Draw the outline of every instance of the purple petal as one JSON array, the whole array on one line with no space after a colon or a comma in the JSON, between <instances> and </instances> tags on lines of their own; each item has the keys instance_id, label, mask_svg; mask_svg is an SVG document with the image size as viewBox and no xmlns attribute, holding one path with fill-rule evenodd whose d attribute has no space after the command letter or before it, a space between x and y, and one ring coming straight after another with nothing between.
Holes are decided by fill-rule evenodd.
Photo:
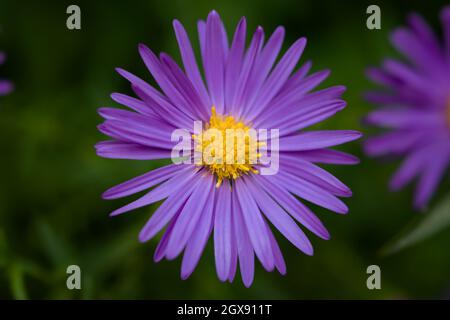
<instances>
[{"instance_id":1,"label":"purple petal","mask_svg":"<svg viewBox=\"0 0 450 320\"><path fill-rule=\"evenodd\" d=\"M225 41L220 18L216 11L212 11L208 16L206 24L205 53L204 68L212 103L217 109L218 113L223 113L224 103L224 80L225 60L224 43Z\"/></svg>"},{"instance_id":2,"label":"purple petal","mask_svg":"<svg viewBox=\"0 0 450 320\"><path fill-rule=\"evenodd\" d=\"M241 70L243 61L245 45L246 35L246 22L245 18L242 18L237 26L226 64L225 69L225 112L228 112L233 101L237 86L237 82L236 79L239 79L240 70Z\"/></svg>"},{"instance_id":3,"label":"purple petal","mask_svg":"<svg viewBox=\"0 0 450 320\"><path fill-rule=\"evenodd\" d=\"M146 104L142 101L138 99L119 93L111 93L111 98L115 101L120 104L128 107L142 114L155 117L159 116Z\"/></svg>"},{"instance_id":4,"label":"purple petal","mask_svg":"<svg viewBox=\"0 0 450 320\"><path fill-rule=\"evenodd\" d=\"M243 215L236 192L232 192L232 207L234 227L236 241L240 267L241 276L244 284L246 287L250 287L253 281L254 275L254 253L249 234L244 221Z\"/></svg>"},{"instance_id":5,"label":"purple petal","mask_svg":"<svg viewBox=\"0 0 450 320\"><path fill-rule=\"evenodd\" d=\"M297 155L305 160L316 163L328 164L341 165L354 165L360 162L358 158L350 154L340 151L329 149L321 149L317 150L302 151L297 153L292 153L293 155Z\"/></svg>"},{"instance_id":6,"label":"purple petal","mask_svg":"<svg viewBox=\"0 0 450 320\"><path fill-rule=\"evenodd\" d=\"M96 150L96 154L101 157L115 159L145 160L163 159L167 159L171 158L171 151L162 149L146 147L141 145L132 143L112 140L102 141L95 145Z\"/></svg>"},{"instance_id":7,"label":"purple petal","mask_svg":"<svg viewBox=\"0 0 450 320\"><path fill-rule=\"evenodd\" d=\"M415 197L414 206L418 209L423 209L425 208L443 176L444 172L447 168L450 160L450 148L442 148L434 151L434 158L426 165L418 183Z\"/></svg>"},{"instance_id":8,"label":"purple petal","mask_svg":"<svg viewBox=\"0 0 450 320\"><path fill-rule=\"evenodd\" d=\"M194 112L194 117L202 119L205 121L209 120L209 115L210 105L203 102L197 92L195 88L187 76L183 72L172 58L166 54L161 53L160 58L164 69L166 74L170 80L172 84L179 93L181 97L188 107L192 108Z\"/></svg>"},{"instance_id":9,"label":"purple petal","mask_svg":"<svg viewBox=\"0 0 450 320\"><path fill-rule=\"evenodd\" d=\"M372 81L377 84L385 86L396 86L400 84L401 82L383 69L372 67L371 67L366 70L366 76Z\"/></svg>"},{"instance_id":10,"label":"purple petal","mask_svg":"<svg viewBox=\"0 0 450 320\"><path fill-rule=\"evenodd\" d=\"M331 117L346 107L346 102L342 100L333 100L329 101L326 101L303 108L299 108L293 112L280 112L280 115L278 119L272 119L270 122L271 128L280 128L280 136L287 136L313 125L321 122Z\"/></svg>"},{"instance_id":11,"label":"purple petal","mask_svg":"<svg viewBox=\"0 0 450 320\"><path fill-rule=\"evenodd\" d=\"M411 67L399 61L392 59L386 59L383 64L383 68L391 75L395 77L416 91L423 95L428 95L433 96L438 93L437 89L441 89L430 83L428 79Z\"/></svg>"},{"instance_id":12,"label":"purple petal","mask_svg":"<svg viewBox=\"0 0 450 320\"><path fill-rule=\"evenodd\" d=\"M330 72L329 70L324 70L313 74L304 79L297 84L295 88L284 94L280 94L275 98L271 104L275 106L284 105L290 105L294 101L298 101L307 93L313 89L322 82L329 76Z\"/></svg>"},{"instance_id":13,"label":"purple petal","mask_svg":"<svg viewBox=\"0 0 450 320\"><path fill-rule=\"evenodd\" d=\"M191 107L188 102L179 90L175 87L173 83L169 78L167 72L164 67L161 63L158 58L146 45L140 44L139 47L139 52L143 61L152 75L168 98L172 101L174 106L195 120L196 118L195 114L192 111Z\"/></svg>"},{"instance_id":14,"label":"purple petal","mask_svg":"<svg viewBox=\"0 0 450 320\"><path fill-rule=\"evenodd\" d=\"M442 119L441 115L437 112L433 112L420 110L392 108L393 109L382 109L376 110L372 112L366 117L366 121L370 124L389 128L397 128L420 127L430 127L435 126L440 123Z\"/></svg>"},{"instance_id":15,"label":"purple petal","mask_svg":"<svg viewBox=\"0 0 450 320\"><path fill-rule=\"evenodd\" d=\"M287 211L291 214L291 216L308 229L319 237L326 240L330 239L330 235L328 231L322 223L311 210L310 210L285 189L277 184L272 182L269 176L261 176L255 179L266 192L267 194L271 196Z\"/></svg>"},{"instance_id":16,"label":"purple petal","mask_svg":"<svg viewBox=\"0 0 450 320\"><path fill-rule=\"evenodd\" d=\"M106 191L102 194L103 199L115 199L127 196L141 191L152 187L164 181L169 179L178 173L184 170L185 171L193 168L188 168L188 166L171 164L171 165L164 166L153 170L147 173L122 183L111 188Z\"/></svg>"},{"instance_id":17,"label":"purple petal","mask_svg":"<svg viewBox=\"0 0 450 320\"><path fill-rule=\"evenodd\" d=\"M297 64L304 49L306 44L306 38L301 38L292 45L281 59L265 82L261 90L260 94L254 104L259 106L258 111L249 114L249 119L252 120L268 106L272 99L277 95Z\"/></svg>"},{"instance_id":18,"label":"purple petal","mask_svg":"<svg viewBox=\"0 0 450 320\"><path fill-rule=\"evenodd\" d=\"M154 111L163 119L164 119L176 128L184 127L189 129L192 125L192 119L173 106L168 99L157 90L141 79L123 69L117 68L116 71L130 82L135 93Z\"/></svg>"},{"instance_id":19,"label":"purple petal","mask_svg":"<svg viewBox=\"0 0 450 320\"><path fill-rule=\"evenodd\" d=\"M204 208L209 199L213 187L213 179L212 175L201 176L203 175L197 175L197 180L193 189L194 189L191 195L187 201L173 229L166 251L166 255L168 259L173 259L179 255L184 248L197 226L199 219Z\"/></svg>"},{"instance_id":20,"label":"purple petal","mask_svg":"<svg viewBox=\"0 0 450 320\"><path fill-rule=\"evenodd\" d=\"M232 209L231 216L231 255L230 268L228 274L228 280L230 283L233 282L236 273L238 256L237 242L235 234L234 219L236 219L232 216L234 215L233 210L233 196L231 193L231 211Z\"/></svg>"},{"instance_id":21,"label":"purple petal","mask_svg":"<svg viewBox=\"0 0 450 320\"><path fill-rule=\"evenodd\" d=\"M205 21L201 20L199 21L198 22L198 34L200 47L200 51L203 63L206 59L205 49L206 47L206 25Z\"/></svg>"},{"instance_id":22,"label":"purple petal","mask_svg":"<svg viewBox=\"0 0 450 320\"><path fill-rule=\"evenodd\" d=\"M218 188L216 201L217 205L215 210L214 233L214 244L216 268L217 274L219 279L224 282L227 280L231 264L231 248L232 244L231 211L231 191L227 185L224 185Z\"/></svg>"},{"instance_id":23,"label":"purple petal","mask_svg":"<svg viewBox=\"0 0 450 320\"><path fill-rule=\"evenodd\" d=\"M276 98L281 97L290 93L296 90L297 86L300 85L307 74L310 70L312 66L312 62L311 61L307 61L300 67L298 69L286 82L285 84L277 95Z\"/></svg>"},{"instance_id":24,"label":"purple petal","mask_svg":"<svg viewBox=\"0 0 450 320\"><path fill-rule=\"evenodd\" d=\"M445 70L445 66L442 55L431 50L430 50L429 46L422 44L414 34L408 28L399 28L392 33L391 40L396 49L406 56L424 72L436 78L445 79L447 71Z\"/></svg>"},{"instance_id":25,"label":"purple petal","mask_svg":"<svg viewBox=\"0 0 450 320\"><path fill-rule=\"evenodd\" d=\"M274 255L275 266L280 273L280 274L285 275L286 273L286 266L282 253L274 236L267 222L265 222L268 235L271 243L273 255Z\"/></svg>"},{"instance_id":26,"label":"purple petal","mask_svg":"<svg viewBox=\"0 0 450 320\"><path fill-rule=\"evenodd\" d=\"M267 43L263 48L258 56L251 74L249 80L244 97L243 105L245 109L242 115L244 118L255 108L259 108L259 105L253 104L259 93L259 91L267 76L272 68L280 50L283 42L285 31L283 27L278 27L269 39Z\"/></svg>"},{"instance_id":27,"label":"purple petal","mask_svg":"<svg viewBox=\"0 0 450 320\"><path fill-rule=\"evenodd\" d=\"M308 181L335 195L342 197L348 197L352 195L350 188L349 188L338 179L331 174L325 170L309 162L297 157L293 156L289 154L283 154L282 157L283 158L282 165L282 170L287 170L290 174L295 175Z\"/></svg>"},{"instance_id":28,"label":"purple petal","mask_svg":"<svg viewBox=\"0 0 450 320\"><path fill-rule=\"evenodd\" d=\"M450 63L450 6L447 5L442 9L441 14L441 21L443 26L444 40L447 63Z\"/></svg>"},{"instance_id":29,"label":"purple petal","mask_svg":"<svg viewBox=\"0 0 450 320\"><path fill-rule=\"evenodd\" d=\"M348 130L337 130L333 131L314 131L304 132L293 136L285 137L280 138L280 151L300 151L318 149L334 146L353 141L360 138L362 134L356 131Z\"/></svg>"},{"instance_id":30,"label":"purple petal","mask_svg":"<svg viewBox=\"0 0 450 320\"><path fill-rule=\"evenodd\" d=\"M174 20L173 25L176 35L181 55L186 73L188 77L194 85L204 104L210 106L211 104L210 99L202 78L198 65L196 61L194 52L192 48L191 43L187 34L183 26L178 20Z\"/></svg>"},{"instance_id":31,"label":"purple petal","mask_svg":"<svg viewBox=\"0 0 450 320\"><path fill-rule=\"evenodd\" d=\"M269 271L273 270L274 266L273 256L270 242L265 227L263 218L251 192L250 192L245 183L241 179L237 179L235 184L236 188L237 197L239 201L247 230L254 250L259 259L266 270Z\"/></svg>"},{"instance_id":32,"label":"purple petal","mask_svg":"<svg viewBox=\"0 0 450 320\"><path fill-rule=\"evenodd\" d=\"M386 133L367 139L364 144L364 149L366 153L370 156L379 156L389 154L401 154L406 152L410 149L416 145L420 144L422 140L426 139L426 132L413 130L409 129L410 130L399 130Z\"/></svg>"},{"instance_id":33,"label":"purple petal","mask_svg":"<svg viewBox=\"0 0 450 320\"><path fill-rule=\"evenodd\" d=\"M139 239L141 242L145 242L149 240L161 230L175 215L185 204L192 193L192 182L197 180L198 176L186 174L184 178L180 178L169 186L172 188L170 195L154 213L140 232ZM167 182L159 187L160 188L167 184ZM175 180L169 180L170 182Z\"/></svg>"},{"instance_id":34,"label":"purple petal","mask_svg":"<svg viewBox=\"0 0 450 320\"><path fill-rule=\"evenodd\" d=\"M136 122L129 123L115 120L106 120L104 123L98 126L98 130L104 134L109 136L117 140L139 144L150 147L165 149L172 149L175 143L171 141L171 132L163 130L147 125L145 126Z\"/></svg>"},{"instance_id":35,"label":"purple petal","mask_svg":"<svg viewBox=\"0 0 450 320\"><path fill-rule=\"evenodd\" d=\"M154 254L153 258L155 262L157 262L161 261L164 257L166 248L167 248L168 240L170 236L179 214L181 212L181 208L178 213L173 217L164 233L159 242Z\"/></svg>"},{"instance_id":36,"label":"purple petal","mask_svg":"<svg viewBox=\"0 0 450 320\"><path fill-rule=\"evenodd\" d=\"M344 214L348 212L347 206L339 199L328 192L305 180L301 178L292 175L284 171L280 171L277 175L270 176L271 181L285 188L289 191L310 202L328 209L337 213Z\"/></svg>"},{"instance_id":37,"label":"purple petal","mask_svg":"<svg viewBox=\"0 0 450 320\"><path fill-rule=\"evenodd\" d=\"M246 184L248 188L258 205L270 222L292 243L301 251L308 255L313 255L313 250L312 245L306 236L291 217L271 198L260 188L255 184L253 176L251 181Z\"/></svg>"},{"instance_id":38,"label":"purple petal","mask_svg":"<svg viewBox=\"0 0 450 320\"><path fill-rule=\"evenodd\" d=\"M176 129L170 125L158 116L154 115L143 115L138 113L120 109L104 107L97 110L102 117L107 120L115 120L130 124L131 125L146 127L148 126L153 127L170 132Z\"/></svg>"},{"instance_id":39,"label":"purple petal","mask_svg":"<svg viewBox=\"0 0 450 320\"><path fill-rule=\"evenodd\" d=\"M180 128L191 129L193 126L193 119L191 118L185 113L176 108L166 99L158 94L156 94L151 90L147 90L147 88L142 86L139 84L133 85L132 84L132 88L135 92L146 104L151 105L157 114L171 124L176 128Z\"/></svg>"},{"instance_id":40,"label":"purple petal","mask_svg":"<svg viewBox=\"0 0 450 320\"><path fill-rule=\"evenodd\" d=\"M213 219L214 215L213 215L215 192L215 188L213 187L209 196L211 200L207 202L202 214L196 227L196 231L192 233L192 235L187 244L184 254L182 262L181 271L181 277L183 280L188 278L191 275L199 261L202 253L209 238L214 224Z\"/></svg>"},{"instance_id":41,"label":"purple petal","mask_svg":"<svg viewBox=\"0 0 450 320\"><path fill-rule=\"evenodd\" d=\"M431 28L423 18L419 15L415 13L411 13L408 17L408 21L411 28L423 44L438 55L440 55L442 51L442 48L440 44L438 39Z\"/></svg>"},{"instance_id":42,"label":"purple petal","mask_svg":"<svg viewBox=\"0 0 450 320\"><path fill-rule=\"evenodd\" d=\"M400 167L397 171L392 178L390 182L390 190L396 191L400 189L413 180L417 176L419 175L421 171L434 157L434 153L430 151L430 147L423 147L416 150L415 149L412 153L408 154L406 158Z\"/></svg>"},{"instance_id":43,"label":"purple petal","mask_svg":"<svg viewBox=\"0 0 450 320\"><path fill-rule=\"evenodd\" d=\"M274 128L272 122L280 117L281 114L286 117L295 112L301 114L306 110L313 110L317 107L332 102L331 100L338 100L342 94L346 89L344 86L336 86L325 89L297 97L299 99L290 99L271 104L271 108L266 110L254 119L254 127L261 128Z\"/></svg>"},{"instance_id":44,"label":"purple petal","mask_svg":"<svg viewBox=\"0 0 450 320\"><path fill-rule=\"evenodd\" d=\"M185 171L181 172L175 176L156 187L146 194L140 198L112 212L109 216L115 216L141 207L146 206L169 197L173 193L175 192L188 181L192 180L193 173L195 172L193 168L192 170L187 172Z\"/></svg>"},{"instance_id":45,"label":"purple petal","mask_svg":"<svg viewBox=\"0 0 450 320\"><path fill-rule=\"evenodd\" d=\"M237 85L235 93L231 100L232 102L230 110L230 113L240 115L243 111L241 107L244 103L246 88L248 84L250 78L251 72L254 67L263 42L264 34L262 27L258 27L253 35L252 40L248 49L245 55L244 62L241 71L237 80Z\"/></svg>"},{"instance_id":46,"label":"purple petal","mask_svg":"<svg viewBox=\"0 0 450 320\"><path fill-rule=\"evenodd\" d=\"M14 86L12 83L12 82L5 80L0 80L0 95L6 95L10 93L14 90Z\"/></svg>"}]
</instances>

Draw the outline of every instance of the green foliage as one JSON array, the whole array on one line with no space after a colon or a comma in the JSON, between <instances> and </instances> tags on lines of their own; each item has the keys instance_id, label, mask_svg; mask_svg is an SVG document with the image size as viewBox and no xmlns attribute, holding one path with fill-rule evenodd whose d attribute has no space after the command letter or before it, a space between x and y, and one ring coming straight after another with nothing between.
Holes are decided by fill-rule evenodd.
<instances>
[{"instance_id":1,"label":"green foliage","mask_svg":"<svg viewBox=\"0 0 450 320\"><path fill-rule=\"evenodd\" d=\"M383 252L385 254L392 254L422 241L446 229L450 224L450 195L448 195L439 204L423 217L419 223L415 223L414 226L410 226L408 231L400 235L391 243L387 245Z\"/></svg>"}]
</instances>

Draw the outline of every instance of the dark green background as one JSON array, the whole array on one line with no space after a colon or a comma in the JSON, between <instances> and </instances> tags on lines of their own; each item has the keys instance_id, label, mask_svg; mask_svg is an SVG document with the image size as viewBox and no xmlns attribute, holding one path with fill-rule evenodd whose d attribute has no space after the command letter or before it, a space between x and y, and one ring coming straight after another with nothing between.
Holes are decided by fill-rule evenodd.
<instances>
[{"instance_id":1,"label":"dark green background","mask_svg":"<svg viewBox=\"0 0 450 320\"><path fill-rule=\"evenodd\" d=\"M153 264L152 257L157 241L139 244L137 234L155 207L148 207L114 218L109 218L108 213L130 200L102 201L99 195L107 188L158 166L154 162L100 159L95 154L93 145L104 138L95 128L102 119L95 113L98 107L116 105L108 98L112 91L131 93L127 82L114 73L114 67L120 66L150 81L150 77L137 53L137 43L144 42L157 52L164 51L179 59L171 23L173 18L180 19L196 42L196 20L205 18L210 9L218 9L230 34L241 16L246 15L251 31L260 23L269 34L280 23L287 28L285 48L298 37L307 36L308 43L303 60L314 59L313 71L329 67L333 73L324 85L343 84L347 86L348 109L320 126L329 129L356 129L368 133L359 120L371 107L361 99L362 91L373 86L364 78L364 67L377 64L387 55L396 55L388 41L388 34L394 27L403 23L407 13L414 9L421 12L439 32L438 12L446 1L377 1L382 9L382 31L369 31L365 26L367 2L361 1L260 1L256 0L196 1L24 1L0 0L0 48L9 54L8 63L0 68L0 75L10 77L17 84L13 95L0 98L0 298L255 298L365 298L374 299L405 298L442 298L450 294L450 230L387 258L379 255L380 248L412 221L421 219L421 215L411 209L413 187L393 195L387 191L387 181L398 163L370 160L362 155L359 141L342 148L361 157L361 164L353 167L327 167L353 189L354 197L345 201L351 209L348 216L340 216L319 208L313 208L330 230L333 239L324 241L310 235L316 250L313 258L304 255L279 236L288 269L287 276L265 272L258 263L253 287L245 289L238 274L234 284L223 284L216 278L212 246L210 242L195 273L186 282L179 279L180 260ZM69 31L66 27L66 6L77 3L82 9L82 31ZM66 287L66 267L71 264L81 265L82 273L82 291L69 291ZM366 267L376 263L382 268L382 290L372 292L366 288ZM433 205L448 187L446 182L434 198Z\"/></svg>"}]
</instances>

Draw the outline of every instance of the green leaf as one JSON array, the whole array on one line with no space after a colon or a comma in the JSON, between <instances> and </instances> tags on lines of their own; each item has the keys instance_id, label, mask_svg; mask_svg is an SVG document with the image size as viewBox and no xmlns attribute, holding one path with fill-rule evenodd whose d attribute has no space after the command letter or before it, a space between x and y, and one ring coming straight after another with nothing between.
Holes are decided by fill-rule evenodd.
<instances>
[{"instance_id":1,"label":"green leaf","mask_svg":"<svg viewBox=\"0 0 450 320\"><path fill-rule=\"evenodd\" d=\"M10 285L12 293L14 299L21 300L27 299L27 295L25 286L24 281L24 274L22 269L20 265L16 264L14 264L10 267L9 272L9 277Z\"/></svg>"},{"instance_id":2,"label":"green leaf","mask_svg":"<svg viewBox=\"0 0 450 320\"><path fill-rule=\"evenodd\" d=\"M55 232L51 225L44 221L39 221L37 225L37 229L43 245L47 252L47 254L50 259L55 266L64 266L73 260L74 255L72 250L65 240L57 234Z\"/></svg>"},{"instance_id":3,"label":"green leaf","mask_svg":"<svg viewBox=\"0 0 450 320\"><path fill-rule=\"evenodd\" d=\"M450 225L450 193L429 213L428 212L419 224L414 223L414 226L407 228L408 231L403 233L398 237L388 243L380 252L384 255L388 255L393 254L401 250L426 239L431 236L441 231L449 225Z\"/></svg>"}]
</instances>

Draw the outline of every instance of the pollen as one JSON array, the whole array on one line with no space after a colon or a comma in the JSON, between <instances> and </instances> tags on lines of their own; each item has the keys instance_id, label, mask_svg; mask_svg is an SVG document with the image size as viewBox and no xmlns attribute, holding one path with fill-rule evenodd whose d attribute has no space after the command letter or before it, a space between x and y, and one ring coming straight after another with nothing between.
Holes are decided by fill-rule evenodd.
<instances>
[{"instance_id":1,"label":"pollen","mask_svg":"<svg viewBox=\"0 0 450 320\"><path fill-rule=\"evenodd\" d=\"M264 142L258 142L256 131L231 115L222 115L217 113L214 105L211 110L211 116L208 122L199 134L194 134L193 137L195 145L196 157L195 164L206 168L209 172L217 177L216 187L220 187L224 180L235 180L243 175L247 175L253 173L258 175L258 170L254 167L261 155L258 151L259 147L264 146Z\"/></svg>"}]
</instances>

